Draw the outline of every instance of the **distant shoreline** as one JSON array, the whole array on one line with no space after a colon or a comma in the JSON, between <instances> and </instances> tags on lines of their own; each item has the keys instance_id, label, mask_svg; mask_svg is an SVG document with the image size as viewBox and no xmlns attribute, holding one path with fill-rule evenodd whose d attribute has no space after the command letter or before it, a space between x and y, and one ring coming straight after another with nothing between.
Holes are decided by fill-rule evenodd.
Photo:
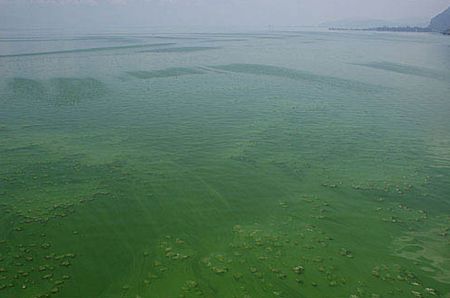
<instances>
[{"instance_id":1,"label":"distant shoreline","mask_svg":"<svg viewBox=\"0 0 450 298\"><path fill-rule=\"evenodd\" d=\"M333 27L329 28L329 30L334 31L368 31L387 32L433 32L430 28L418 27L408 27L410 26L404 27L392 27L382 26L384 27L366 28L343 28Z\"/></svg>"}]
</instances>

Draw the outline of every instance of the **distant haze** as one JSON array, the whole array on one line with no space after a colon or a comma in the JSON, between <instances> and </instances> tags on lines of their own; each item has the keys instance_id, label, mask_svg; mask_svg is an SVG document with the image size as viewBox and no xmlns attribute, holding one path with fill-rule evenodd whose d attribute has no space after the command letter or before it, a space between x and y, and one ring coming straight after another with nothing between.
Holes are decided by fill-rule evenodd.
<instances>
[{"instance_id":1,"label":"distant haze","mask_svg":"<svg viewBox=\"0 0 450 298\"><path fill-rule=\"evenodd\" d=\"M47 27L61 29L79 27L84 28L97 27L136 26L292 26L317 25L324 22L349 19L356 19L360 20L369 19L392 21L427 20L444 10L450 5L450 0L0 0L0 28L20 28Z\"/></svg>"}]
</instances>

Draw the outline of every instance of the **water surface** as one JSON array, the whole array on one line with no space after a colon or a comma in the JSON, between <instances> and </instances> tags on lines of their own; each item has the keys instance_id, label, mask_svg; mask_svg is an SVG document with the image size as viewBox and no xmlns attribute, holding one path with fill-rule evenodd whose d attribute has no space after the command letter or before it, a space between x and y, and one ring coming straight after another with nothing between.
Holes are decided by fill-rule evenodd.
<instances>
[{"instance_id":1,"label":"water surface","mask_svg":"<svg viewBox=\"0 0 450 298\"><path fill-rule=\"evenodd\" d=\"M78 36L34 33L5 36L0 41L0 297L206 297L450 297L450 183L450 72L449 39L439 35L427 34L272 31L268 32L108 34Z\"/></svg>"}]
</instances>

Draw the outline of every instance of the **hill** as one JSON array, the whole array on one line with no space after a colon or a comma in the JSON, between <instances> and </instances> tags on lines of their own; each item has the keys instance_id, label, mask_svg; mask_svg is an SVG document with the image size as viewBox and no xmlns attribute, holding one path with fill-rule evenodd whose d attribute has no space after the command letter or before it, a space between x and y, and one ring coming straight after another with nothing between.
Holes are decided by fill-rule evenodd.
<instances>
[{"instance_id":1,"label":"hill","mask_svg":"<svg viewBox=\"0 0 450 298\"><path fill-rule=\"evenodd\" d=\"M436 32L444 32L450 29L450 6L448 9L433 18L432 19L429 26L430 30Z\"/></svg>"}]
</instances>

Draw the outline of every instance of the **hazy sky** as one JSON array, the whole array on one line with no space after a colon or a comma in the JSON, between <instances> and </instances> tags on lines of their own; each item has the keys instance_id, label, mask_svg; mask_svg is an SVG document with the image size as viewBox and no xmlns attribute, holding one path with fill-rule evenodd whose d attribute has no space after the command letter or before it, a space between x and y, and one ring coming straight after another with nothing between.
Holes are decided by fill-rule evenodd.
<instances>
[{"instance_id":1,"label":"hazy sky","mask_svg":"<svg viewBox=\"0 0 450 298\"><path fill-rule=\"evenodd\" d=\"M450 6L450 0L0 0L0 27L18 27L49 26L54 27L89 26L159 25L163 26L178 25L233 25L237 26L246 25L316 25L322 22L343 19L381 19L386 20L413 19L428 19Z\"/></svg>"}]
</instances>

